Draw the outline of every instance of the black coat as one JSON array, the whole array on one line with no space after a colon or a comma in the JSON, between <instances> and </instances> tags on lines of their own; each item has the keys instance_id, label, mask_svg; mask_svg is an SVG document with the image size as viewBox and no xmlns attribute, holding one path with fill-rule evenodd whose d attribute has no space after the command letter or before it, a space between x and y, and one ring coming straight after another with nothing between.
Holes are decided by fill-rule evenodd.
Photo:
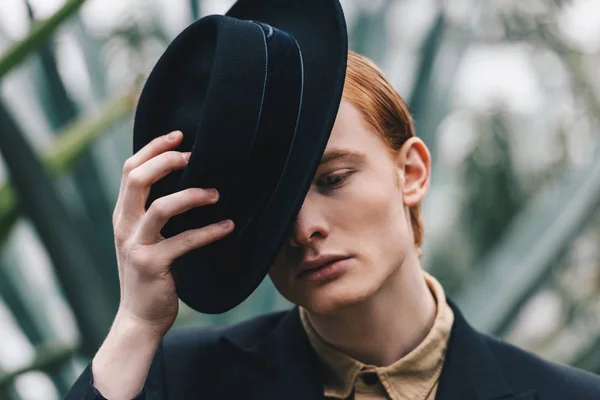
<instances>
[{"instance_id":1,"label":"black coat","mask_svg":"<svg viewBox=\"0 0 600 400\"><path fill-rule=\"evenodd\" d=\"M191 329L171 332L164 338L151 368L145 389L145 400L217 399L222 400L254 399L267 400L299 400L323 398L323 388L317 370L318 362L301 324L298 308L262 316L229 328L206 330ZM450 303L455 315L448 349L435 400L600 400L600 376L566 366L551 363L506 343L478 332L469 325L454 304ZM66 400L97 399L91 384L91 375L89 365L67 395Z\"/></svg>"}]
</instances>

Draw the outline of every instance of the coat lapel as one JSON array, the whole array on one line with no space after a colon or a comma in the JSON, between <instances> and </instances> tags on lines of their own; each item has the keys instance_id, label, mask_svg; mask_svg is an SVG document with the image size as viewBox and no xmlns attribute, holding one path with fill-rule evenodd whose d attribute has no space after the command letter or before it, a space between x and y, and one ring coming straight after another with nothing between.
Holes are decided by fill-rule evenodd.
<instances>
[{"instance_id":1,"label":"coat lapel","mask_svg":"<svg viewBox=\"0 0 600 400\"><path fill-rule=\"evenodd\" d=\"M456 316L450 335L446 357L440 378L436 400L494 400L498 399L507 400L534 400L538 398L535 390L515 394L507 382L482 334L473 329L464 318L452 300L447 300Z\"/></svg>"},{"instance_id":2,"label":"coat lapel","mask_svg":"<svg viewBox=\"0 0 600 400\"><path fill-rule=\"evenodd\" d=\"M219 346L220 374L223 399L237 399L242 398L268 400L292 400L323 399L323 388L319 373L319 362L302 327L297 306L283 315L274 328L260 338L250 340L242 333L237 336L231 335L221 338ZM506 380L482 334L476 331L469 325L453 302L448 300L455 315L447 352L435 400L537 400L536 390L519 393L513 391Z\"/></svg>"},{"instance_id":3,"label":"coat lapel","mask_svg":"<svg viewBox=\"0 0 600 400\"><path fill-rule=\"evenodd\" d=\"M241 337L230 336L222 338L220 344L221 376L226 377L228 382L222 382L222 386L225 395L223 399L236 399L245 398L250 399L273 400L287 399L292 400L323 399L323 388L319 375L319 364L302 327L297 306L286 313L274 328L263 337L250 342Z\"/></svg>"}]
</instances>

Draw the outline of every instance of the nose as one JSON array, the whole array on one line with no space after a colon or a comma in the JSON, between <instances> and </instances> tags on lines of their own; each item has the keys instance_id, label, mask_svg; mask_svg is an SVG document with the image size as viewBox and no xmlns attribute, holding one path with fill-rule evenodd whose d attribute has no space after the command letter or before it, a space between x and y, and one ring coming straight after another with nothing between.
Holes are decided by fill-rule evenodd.
<instances>
[{"instance_id":1,"label":"nose","mask_svg":"<svg viewBox=\"0 0 600 400\"><path fill-rule=\"evenodd\" d=\"M324 216L319 213L317 205L307 196L294 222L289 239L289 245L292 247L298 247L305 246L313 242L314 240L327 237L329 230L326 222Z\"/></svg>"}]
</instances>

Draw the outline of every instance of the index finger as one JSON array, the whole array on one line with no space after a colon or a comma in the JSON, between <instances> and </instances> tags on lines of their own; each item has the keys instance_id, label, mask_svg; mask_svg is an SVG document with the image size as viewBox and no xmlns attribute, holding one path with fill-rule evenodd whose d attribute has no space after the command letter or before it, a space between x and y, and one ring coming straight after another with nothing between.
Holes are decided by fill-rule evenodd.
<instances>
[{"instance_id":1,"label":"index finger","mask_svg":"<svg viewBox=\"0 0 600 400\"><path fill-rule=\"evenodd\" d=\"M115 209L119 208L122 202L123 193L128 174L133 170L147 161L168 150L172 149L179 144L183 136L183 132L177 130L154 139L125 161L123 168L123 171L118 198L116 204Z\"/></svg>"}]
</instances>

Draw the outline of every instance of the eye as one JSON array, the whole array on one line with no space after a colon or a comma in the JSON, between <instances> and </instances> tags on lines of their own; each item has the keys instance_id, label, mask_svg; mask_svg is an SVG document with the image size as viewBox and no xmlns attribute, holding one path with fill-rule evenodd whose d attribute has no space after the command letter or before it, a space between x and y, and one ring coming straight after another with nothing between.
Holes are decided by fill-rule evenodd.
<instances>
[{"instance_id":1,"label":"eye","mask_svg":"<svg viewBox=\"0 0 600 400\"><path fill-rule=\"evenodd\" d=\"M351 172L347 171L342 173L331 173L324 176L317 182L317 185L326 189L329 188L335 188L341 186L347 179Z\"/></svg>"}]
</instances>

